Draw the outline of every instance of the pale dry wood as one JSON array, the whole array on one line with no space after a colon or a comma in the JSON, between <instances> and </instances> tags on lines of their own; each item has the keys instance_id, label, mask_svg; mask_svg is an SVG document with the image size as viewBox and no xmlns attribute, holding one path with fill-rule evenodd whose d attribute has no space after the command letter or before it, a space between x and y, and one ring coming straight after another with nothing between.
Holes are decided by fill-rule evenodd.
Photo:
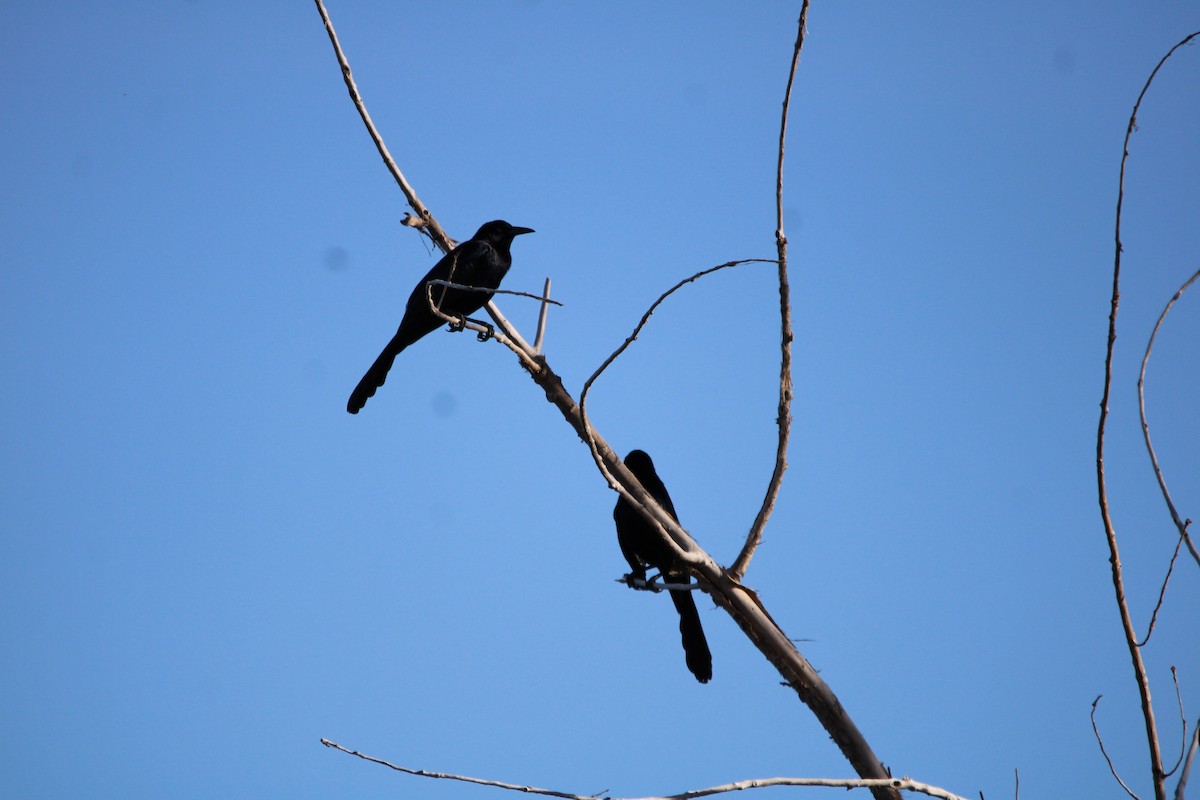
<instances>
[{"instance_id":1,"label":"pale dry wood","mask_svg":"<svg viewBox=\"0 0 1200 800\"><path fill-rule=\"evenodd\" d=\"M457 781L524 793L574 800L596 800L597 796L609 800L691 800L730 792L777 787L809 787L885 789L915 792L943 800L967 800L962 797L939 787L905 778L866 779L800 778L781 777L743 780L696 790L691 790L669 795L656 795L633 798L620 798L601 793L587 795L449 773L409 768L345 747L322 737L321 743L327 747L403 773L419 777Z\"/></svg>"},{"instance_id":2,"label":"pale dry wood","mask_svg":"<svg viewBox=\"0 0 1200 800\"><path fill-rule=\"evenodd\" d=\"M682 549L684 557L705 590L722 606L807 704L877 800L901 800L898 788L831 690L765 610L755 593L730 575L697 546L691 536L652 499L599 433L589 426L580 409L546 359L532 348L489 302L487 308L501 330L494 337L514 351L529 374L597 458L597 463L609 484L633 502L662 535ZM380 152L418 214L431 231L442 231L431 214L420 202L399 171L370 120L321 0L315 0L338 58L351 96ZM446 253L453 247L444 232L430 235ZM800 18L802 32L808 4L805 0ZM459 322L435 309L447 321ZM487 330L470 322L472 330ZM781 290L786 296L786 283Z\"/></svg>"}]
</instances>

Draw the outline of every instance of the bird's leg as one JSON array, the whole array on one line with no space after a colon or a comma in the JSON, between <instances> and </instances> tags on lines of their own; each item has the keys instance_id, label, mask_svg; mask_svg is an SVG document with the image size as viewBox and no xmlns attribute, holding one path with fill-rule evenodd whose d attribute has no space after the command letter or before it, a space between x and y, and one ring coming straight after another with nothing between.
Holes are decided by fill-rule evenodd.
<instances>
[{"instance_id":1,"label":"bird's leg","mask_svg":"<svg viewBox=\"0 0 1200 800\"><path fill-rule=\"evenodd\" d=\"M646 573L644 569L639 568L624 575L624 582L631 588L637 590L643 590L646 586Z\"/></svg>"},{"instance_id":2,"label":"bird's leg","mask_svg":"<svg viewBox=\"0 0 1200 800\"><path fill-rule=\"evenodd\" d=\"M463 317L464 321L474 323L484 328L485 329L477 334L477 340L483 343L494 336L494 327L490 324L481 320L474 319Z\"/></svg>"},{"instance_id":3,"label":"bird's leg","mask_svg":"<svg viewBox=\"0 0 1200 800\"><path fill-rule=\"evenodd\" d=\"M468 317L464 315L458 315L454 321L449 322L449 331L454 332L458 332L463 331L466 327L467 323L473 323L485 329L477 334L477 340L483 342L492 338L495 334L494 326L486 322Z\"/></svg>"}]
</instances>

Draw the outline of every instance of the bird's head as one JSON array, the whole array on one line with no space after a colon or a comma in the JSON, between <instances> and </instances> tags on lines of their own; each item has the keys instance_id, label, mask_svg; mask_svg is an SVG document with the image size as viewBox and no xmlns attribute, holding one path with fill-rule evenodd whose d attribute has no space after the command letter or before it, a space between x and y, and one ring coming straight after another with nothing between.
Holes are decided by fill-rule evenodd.
<instances>
[{"instance_id":1,"label":"bird's head","mask_svg":"<svg viewBox=\"0 0 1200 800\"><path fill-rule=\"evenodd\" d=\"M652 460L646 452L636 449L629 452L624 459L624 464L639 480L646 476L655 474L655 469Z\"/></svg>"},{"instance_id":2,"label":"bird's head","mask_svg":"<svg viewBox=\"0 0 1200 800\"><path fill-rule=\"evenodd\" d=\"M532 228L514 226L503 220L495 220L486 223L478 230L473 239L503 246L509 245L516 236L534 232Z\"/></svg>"}]
</instances>

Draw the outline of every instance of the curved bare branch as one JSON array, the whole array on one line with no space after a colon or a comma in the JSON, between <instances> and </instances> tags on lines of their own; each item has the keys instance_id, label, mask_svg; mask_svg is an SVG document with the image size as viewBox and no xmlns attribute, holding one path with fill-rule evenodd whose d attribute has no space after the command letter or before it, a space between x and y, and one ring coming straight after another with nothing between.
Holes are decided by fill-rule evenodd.
<instances>
[{"instance_id":1,"label":"curved bare branch","mask_svg":"<svg viewBox=\"0 0 1200 800\"><path fill-rule=\"evenodd\" d=\"M1104 439L1112 381L1114 347L1116 336L1116 321L1119 305L1119 283L1122 247L1121 242L1121 217L1124 195L1124 180L1129 151L1129 142L1136 125L1137 114L1142 101L1159 70L1178 49L1200 35L1200 30L1184 38L1167 52L1149 75L1133 107L1124 140L1119 179L1115 226L1115 252L1103 389L1097 435L1096 455L1099 506L1110 552L1110 563L1115 595L1126 641L1139 691L1148 744L1152 779L1157 800L1166 800L1164 770L1147 675L1126 599L1119 550L1115 530L1109 510L1104 469Z\"/></svg>"},{"instance_id":2,"label":"curved bare branch","mask_svg":"<svg viewBox=\"0 0 1200 800\"><path fill-rule=\"evenodd\" d=\"M1139 414L1145 443L1155 475L1172 519L1182 540L1187 546L1196 563L1200 567L1200 555L1188 531L1188 527L1178 513L1170 495L1151 440L1149 426L1146 414L1144 386L1148 363L1157 334L1171 308L1182 295L1200 276L1200 269L1183 283L1166 305L1158 318L1147 343L1139 374L1138 387Z\"/></svg>"}]
</instances>

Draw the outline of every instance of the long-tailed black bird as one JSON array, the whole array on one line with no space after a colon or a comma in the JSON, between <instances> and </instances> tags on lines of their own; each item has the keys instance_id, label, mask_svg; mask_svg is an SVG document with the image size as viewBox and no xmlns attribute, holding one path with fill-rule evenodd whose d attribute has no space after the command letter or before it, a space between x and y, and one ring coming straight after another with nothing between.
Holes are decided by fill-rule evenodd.
<instances>
[{"instance_id":1,"label":"long-tailed black bird","mask_svg":"<svg viewBox=\"0 0 1200 800\"><path fill-rule=\"evenodd\" d=\"M384 383L396 356L406 348L442 325L444 321L432 312L429 306L426 283L438 279L491 290L497 289L512 263L510 248L515 236L533 232L530 228L514 226L501 220L484 223L471 239L463 242L438 261L414 289L407 302L405 313L396 333L354 389L347 403L347 411L355 415ZM433 286L432 293L434 301L446 315L464 317L478 310L490 300L494 293Z\"/></svg>"},{"instance_id":2,"label":"long-tailed black bird","mask_svg":"<svg viewBox=\"0 0 1200 800\"><path fill-rule=\"evenodd\" d=\"M669 547L635 508L621 496L613 512L620 548L632 571L627 577L645 580L647 567L658 569L664 581L671 583L692 583L691 578ZM712 678L712 658L691 591L671 591L670 594L680 618L680 631L688 668L700 683L706 683ZM678 522L678 517L665 485L656 473L652 460L643 450L633 450L624 459L625 465L638 479L650 495Z\"/></svg>"}]
</instances>

